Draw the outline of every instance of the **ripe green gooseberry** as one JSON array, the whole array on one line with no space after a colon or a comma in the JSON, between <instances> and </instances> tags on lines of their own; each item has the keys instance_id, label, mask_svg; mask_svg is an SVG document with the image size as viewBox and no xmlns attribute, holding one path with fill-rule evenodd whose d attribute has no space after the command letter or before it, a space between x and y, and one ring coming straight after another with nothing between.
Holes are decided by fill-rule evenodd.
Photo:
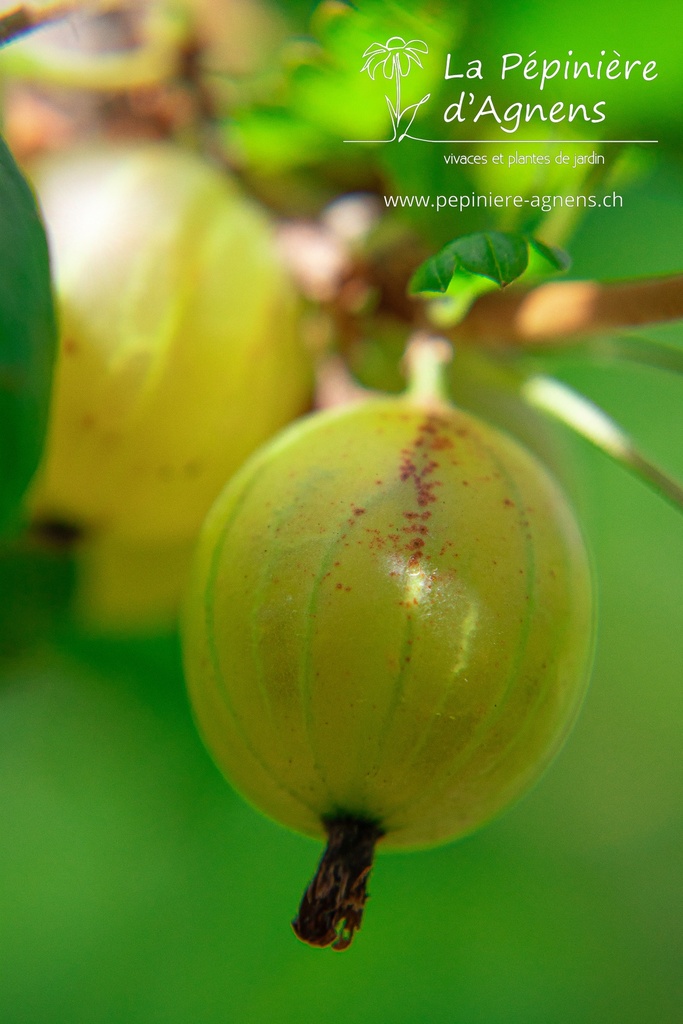
<instances>
[{"instance_id":1,"label":"ripe green gooseberry","mask_svg":"<svg viewBox=\"0 0 683 1024\"><path fill-rule=\"evenodd\" d=\"M184 653L190 695L198 723L217 764L249 801L282 824L311 836L328 836L328 847L293 925L299 937L314 945L346 948L360 924L374 849L429 847L468 834L505 808L534 782L567 736L584 692L592 643L591 577L584 542L568 502L542 465L517 442L470 415L441 403L427 404L407 394L322 413L295 424L250 459L217 500L203 528L186 607Z\"/></svg>"},{"instance_id":2,"label":"ripe green gooseberry","mask_svg":"<svg viewBox=\"0 0 683 1024\"><path fill-rule=\"evenodd\" d=\"M30 501L35 519L70 523L83 531L119 537L126 543L176 545L192 540L215 496L252 450L308 407L312 380L311 360L302 343L296 295L279 259L269 222L227 177L195 155L167 144L148 143L98 147L61 154L34 168L33 176L46 220L54 265L61 326L61 346L56 370L45 455Z\"/></svg>"}]
</instances>

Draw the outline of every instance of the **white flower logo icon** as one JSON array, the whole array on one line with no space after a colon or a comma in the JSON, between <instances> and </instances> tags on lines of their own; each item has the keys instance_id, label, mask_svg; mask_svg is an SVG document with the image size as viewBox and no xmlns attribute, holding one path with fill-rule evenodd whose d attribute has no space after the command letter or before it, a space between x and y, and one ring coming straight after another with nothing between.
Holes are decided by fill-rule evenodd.
<instances>
[{"instance_id":1,"label":"white flower logo icon","mask_svg":"<svg viewBox=\"0 0 683 1024\"><path fill-rule=\"evenodd\" d=\"M396 95L394 104L387 95L386 100L391 116L394 135L391 141L397 138L400 142L406 137L419 108L430 97L430 93L417 103L401 109L401 80L409 74L413 63L422 68L420 56L428 53L428 46L424 41L416 39L407 42L402 37L393 36L384 43L373 43L364 52L365 61L360 73L367 71L373 82L380 67L386 80L396 80ZM412 115L404 131L398 137L398 127L402 117L412 111Z\"/></svg>"},{"instance_id":2,"label":"white flower logo icon","mask_svg":"<svg viewBox=\"0 0 683 1024\"><path fill-rule=\"evenodd\" d=\"M409 72L411 62L415 62L418 66L423 67L419 55L428 53L428 48L425 42L418 40L413 40L407 43L403 38L394 35L385 44L373 43L363 54L367 59L360 72L367 71L373 80L379 67L384 67L384 78L405 77Z\"/></svg>"}]
</instances>

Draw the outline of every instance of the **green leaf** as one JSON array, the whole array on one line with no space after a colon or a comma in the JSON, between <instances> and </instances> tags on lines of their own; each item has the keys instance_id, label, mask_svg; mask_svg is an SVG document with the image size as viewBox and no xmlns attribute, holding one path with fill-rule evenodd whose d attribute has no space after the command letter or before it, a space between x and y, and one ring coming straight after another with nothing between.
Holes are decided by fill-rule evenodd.
<instances>
[{"instance_id":1,"label":"green leaf","mask_svg":"<svg viewBox=\"0 0 683 1024\"><path fill-rule=\"evenodd\" d=\"M461 267L470 273L488 278L503 287L519 277L525 271L528 264L528 245L521 236L496 232L481 232L458 239L455 245Z\"/></svg>"},{"instance_id":2,"label":"green leaf","mask_svg":"<svg viewBox=\"0 0 683 1024\"><path fill-rule=\"evenodd\" d=\"M57 331L51 289L47 241L34 198L4 142L0 138L0 534L15 515L40 458L46 423Z\"/></svg>"},{"instance_id":3,"label":"green leaf","mask_svg":"<svg viewBox=\"0 0 683 1024\"><path fill-rule=\"evenodd\" d=\"M490 280L502 288L519 278L527 269L529 262L529 250L531 246L554 270L565 270L569 264L569 258L562 251L520 234L489 231L466 235L452 241L418 267L411 280L409 290L411 294L428 293L446 293L455 275L460 274L473 275Z\"/></svg>"},{"instance_id":4,"label":"green leaf","mask_svg":"<svg viewBox=\"0 0 683 1024\"><path fill-rule=\"evenodd\" d=\"M564 271L568 269L571 263L570 258L567 253L558 247L546 245L539 240L533 237L529 239L529 245L554 269L558 271Z\"/></svg>"},{"instance_id":5,"label":"green leaf","mask_svg":"<svg viewBox=\"0 0 683 1024\"><path fill-rule=\"evenodd\" d=\"M454 243L449 243L434 256L423 262L415 272L410 282L409 289L410 293L434 292L445 293L455 273L458 263L457 254L454 248Z\"/></svg>"}]
</instances>

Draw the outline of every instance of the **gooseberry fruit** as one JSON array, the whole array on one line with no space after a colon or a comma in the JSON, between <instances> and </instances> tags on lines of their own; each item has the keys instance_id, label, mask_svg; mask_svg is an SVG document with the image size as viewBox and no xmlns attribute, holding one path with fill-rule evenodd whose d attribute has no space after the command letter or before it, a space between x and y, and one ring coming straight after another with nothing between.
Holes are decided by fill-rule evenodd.
<instances>
[{"instance_id":1,"label":"gooseberry fruit","mask_svg":"<svg viewBox=\"0 0 683 1024\"><path fill-rule=\"evenodd\" d=\"M294 923L296 933L311 944L345 949L360 923L375 842L383 849L427 847L470 833L513 801L537 778L565 738L584 692L592 638L591 578L584 542L568 502L542 465L515 441L468 414L441 403L427 403L407 395L317 414L294 425L249 460L217 500L201 534L184 623L185 663L192 703L201 730L220 768L254 805L286 826L312 836L328 835L329 845Z\"/></svg>"},{"instance_id":2,"label":"gooseberry fruit","mask_svg":"<svg viewBox=\"0 0 683 1024\"><path fill-rule=\"evenodd\" d=\"M311 362L301 340L296 296L278 257L271 229L264 215L243 197L230 179L194 155L167 144L145 143L62 154L35 168L33 176L46 219L55 268L61 325L61 348L56 371L45 456L31 501L36 518L70 523L85 531L105 531L128 542L174 544L194 538L215 495L252 450L308 406L311 384Z\"/></svg>"},{"instance_id":3,"label":"gooseberry fruit","mask_svg":"<svg viewBox=\"0 0 683 1024\"><path fill-rule=\"evenodd\" d=\"M175 627L192 557L194 544L189 541L166 545L131 543L105 532L90 539L77 548L75 585L71 603L72 617L85 630L101 633L152 633L168 631Z\"/></svg>"}]
</instances>

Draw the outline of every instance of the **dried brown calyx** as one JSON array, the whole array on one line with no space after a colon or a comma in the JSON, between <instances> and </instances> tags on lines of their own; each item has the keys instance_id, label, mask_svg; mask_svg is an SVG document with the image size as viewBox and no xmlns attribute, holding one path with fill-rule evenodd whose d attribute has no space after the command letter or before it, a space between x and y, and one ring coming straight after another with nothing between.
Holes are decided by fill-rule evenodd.
<instances>
[{"instance_id":1,"label":"dried brown calyx","mask_svg":"<svg viewBox=\"0 0 683 1024\"><path fill-rule=\"evenodd\" d=\"M325 820L328 842L315 876L304 894L297 916L293 922L294 933L303 941L313 946L322 947L330 946L337 951L347 949L361 925L365 904L368 898L367 883L373 862L376 843L384 834L378 823L349 816Z\"/></svg>"}]
</instances>

